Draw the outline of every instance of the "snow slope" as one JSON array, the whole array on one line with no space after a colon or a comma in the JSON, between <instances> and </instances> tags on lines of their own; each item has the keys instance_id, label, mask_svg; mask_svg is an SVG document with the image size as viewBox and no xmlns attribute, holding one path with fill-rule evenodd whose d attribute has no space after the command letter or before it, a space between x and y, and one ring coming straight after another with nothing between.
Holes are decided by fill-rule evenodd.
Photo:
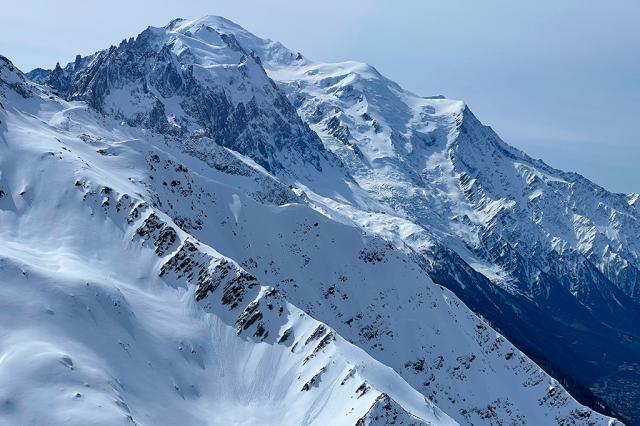
<instances>
[{"instance_id":1,"label":"snow slope","mask_svg":"<svg viewBox=\"0 0 640 426\"><path fill-rule=\"evenodd\" d=\"M263 284L233 261L181 230L167 215L151 206L157 201L148 173L147 152L163 153L141 140L130 140L114 124L80 103L67 103L31 87L33 98L24 99L11 92L2 97L1 213L2 304L0 374L3 424L314 424L384 424L375 419L391 414L418 424L450 425L456 423L409 386L398 375L286 301L276 290ZM247 203L247 198L231 188L193 174L209 204L219 197ZM198 278L184 274L185 268L198 269ZM189 173L178 163L173 163L177 175Z\"/></svg>"},{"instance_id":2,"label":"snow slope","mask_svg":"<svg viewBox=\"0 0 640 426\"><path fill-rule=\"evenodd\" d=\"M4 58L0 58L0 266L1 282L0 361L1 421L5 424L359 424L617 424L577 404L561 386L470 311L449 291L434 284L411 258L377 236L367 235L358 227L335 221L302 204L269 205L253 200L232 185L253 182L211 167L144 129L124 125L81 102L61 100L45 88L31 84ZM233 156L250 166L243 156Z\"/></svg>"}]
</instances>

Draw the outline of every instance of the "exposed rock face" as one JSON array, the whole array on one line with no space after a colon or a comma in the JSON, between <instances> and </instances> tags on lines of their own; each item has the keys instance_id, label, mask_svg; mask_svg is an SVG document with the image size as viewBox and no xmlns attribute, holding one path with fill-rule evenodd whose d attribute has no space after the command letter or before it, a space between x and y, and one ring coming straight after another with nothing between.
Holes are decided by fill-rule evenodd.
<instances>
[{"instance_id":1,"label":"exposed rock face","mask_svg":"<svg viewBox=\"0 0 640 426\"><path fill-rule=\"evenodd\" d=\"M11 90L18 94L24 98L30 97L32 93L25 77L21 71L17 69L9 59L1 55L0 56L0 94L4 95L6 90Z\"/></svg>"}]
</instances>

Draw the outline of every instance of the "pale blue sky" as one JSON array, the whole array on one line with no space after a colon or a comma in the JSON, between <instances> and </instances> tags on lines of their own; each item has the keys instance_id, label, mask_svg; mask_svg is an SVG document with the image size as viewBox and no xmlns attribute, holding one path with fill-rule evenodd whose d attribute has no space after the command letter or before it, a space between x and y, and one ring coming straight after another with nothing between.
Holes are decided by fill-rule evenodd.
<instances>
[{"instance_id":1,"label":"pale blue sky","mask_svg":"<svg viewBox=\"0 0 640 426\"><path fill-rule=\"evenodd\" d=\"M535 2L515 0L455 0L441 1L419 0L327 0L321 1L267 0L188 0L177 2L142 0L113 0L108 2L91 0L47 1L37 0L27 3L13 2L3 6L0 52L25 71L38 66L51 67L57 62L71 62L77 53L85 55L136 35L149 25L162 26L175 17L195 18L207 14L224 15L257 35L277 40L312 59L325 62L352 60L368 62L404 87L421 95L443 94L450 98L464 100L484 123L493 127L505 141L558 168L578 172L610 190L620 192L640 191L640 137L636 129L640 112L640 0L539 0Z\"/></svg>"}]
</instances>

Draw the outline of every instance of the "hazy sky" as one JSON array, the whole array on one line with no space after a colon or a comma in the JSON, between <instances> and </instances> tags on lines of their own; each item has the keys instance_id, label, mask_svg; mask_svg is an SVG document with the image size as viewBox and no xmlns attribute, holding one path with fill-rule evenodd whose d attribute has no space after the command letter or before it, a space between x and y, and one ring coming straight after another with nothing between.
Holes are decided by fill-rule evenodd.
<instances>
[{"instance_id":1,"label":"hazy sky","mask_svg":"<svg viewBox=\"0 0 640 426\"><path fill-rule=\"evenodd\" d=\"M389 78L420 95L442 94L450 98L464 100L483 123L492 126L504 140L555 167L580 173L615 192L640 192L640 137L636 129L640 121L640 0L539 0L535 2L518 0L365 0L325 0L321 1L287 0L185 0L181 1L147 0L61 0L56 2L36 0L25 2L13 1L3 5L0 51L24 71L37 67L52 68L57 61L65 63L73 60L76 54L86 55L136 35L149 25L162 26L175 17L195 18L208 14L220 15L232 20L259 36L276 40L314 60L326 62L356 60L370 63Z\"/></svg>"}]
</instances>

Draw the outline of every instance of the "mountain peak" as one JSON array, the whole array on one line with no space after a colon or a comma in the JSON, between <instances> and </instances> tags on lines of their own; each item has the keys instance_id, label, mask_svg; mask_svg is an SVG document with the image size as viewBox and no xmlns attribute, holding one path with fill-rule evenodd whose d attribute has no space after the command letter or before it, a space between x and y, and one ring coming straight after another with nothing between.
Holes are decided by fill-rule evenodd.
<instances>
[{"instance_id":1,"label":"mountain peak","mask_svg":"<svg viewBox=\"0 0 640 426\"><path fill-rule=\"evenodd\" d=\"M283 53L294 61L295 55L277 43L257 37L230 21L217 16L206 16L195 20L175 19L164 27L149 27L131 42L125 42L86 58L78 57L63 68L59 63L44 81L70 100L83 100L98 111L116 117L121 123L152 130L180 144L186 139L197 136L250 157L267 170L276 174L290 172L293 164L303 175L308 172L307 165L320 172L327 154L318 136L304 124L285 95L265 72L262 59L271 60ZM206 156L212 154L202 141L199 154Z\"/></svg>"},{"instance_id":2,"label":"mountain peak","mask_svg":"<svg viewBox=\"0 0 640 426\"><path fill-rule=\"evenodd\" d=\"M177 31L185 30L207 26L209 26L217 30L224 31L230 33L244 33L252 35L245 29L232 21L220 16L212 15L206 15L202 17L194 20L181 19L172 21L174 27L169 29Z\"/></svg>"},{"instance_id":3,"label":"mountain peak","mask_svg":"<svg viewBox=\"0 0 640 426\"><path fill-rule=\"evenodd\" d=\"M16 82L24 80L22 73L9 59L2 55L0 55L0 79L5 82Z\"/></svg>"},{"instance_id":4,"label":"mountain peak","mask_svg":"<svg viewBox=\"0 0 640 426\"><path fill-rule=\"evenodd\" d=\"M185 35L197 39L203 39L199 32L207 30L213 30L220 35L227 35L241 38L247 45L248 49L255 45L260 46L266 45L273 42L268 39L263 39L254 35L242 27L227 19L219 16L211 15L207 15L198 19L190 20L179 18L173 20L164 27L169 33L175 33ZM203 41L208 41L209 39L206 35Z\"/></svg>"},{"instance_id":5,"label":"mountain peak","mask_svg":"<svg viewBox=\"0 0 640 426\"><path fill-rule=\"evenodd\" d=\"M4 95L3 87L7 87L19 94L24 98L30 97L30 91L27 84L27 81L23 73L7 58L0 54L0 95Z\"/></svg>"}]
</instances>

